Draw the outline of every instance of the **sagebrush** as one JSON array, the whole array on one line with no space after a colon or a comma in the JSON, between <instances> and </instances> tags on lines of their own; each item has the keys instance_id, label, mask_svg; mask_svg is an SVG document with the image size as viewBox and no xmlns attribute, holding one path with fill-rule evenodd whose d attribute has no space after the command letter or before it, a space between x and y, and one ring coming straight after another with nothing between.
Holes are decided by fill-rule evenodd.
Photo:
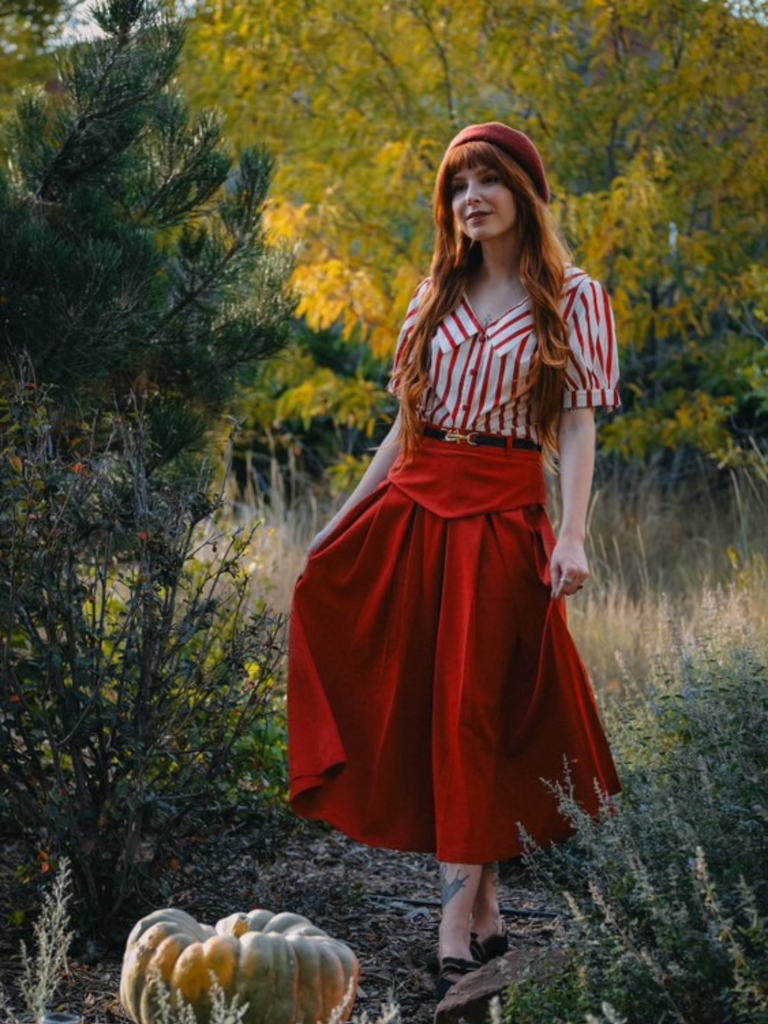
<instances>
[{"instance_id":1,"label":"sagebrush","mask_svg":"<svg viewBox=\"0 0 768 1024\"><path fill-rule=\"evenodd\" d=\"M578 825L577 837L561 849L533 854L530 860L537 875L554 894L564 893L565 944L573 967L555 986L524 986L512 995L506 1018L519 1024L559 1024L583 1020L587 1011L597 1020L625 1019L633 1024L763 1024L768 1020L768 883L763 866L768 862L768 811L765 782L768 764L768 670L748 633L724 635L720 620L721 603L715 595L708 600L710 630L660 656L644 704L634 705L614 731L625 790L617 804L609 803L599 821L588 818L565 791L561 793L561 809Z\"/></svg>"},{"instance_id":2,"label":"sagebrush","mask_svg":"<svg viewBox=\"0 0 768 1024\"><path fill-rule=\"evenodd\" d=\"M36 1024L42 1022L65 973L68 952L73 938L70 928L69 905L72 895L70 864L66 859L62 859L52 885L44 897L33 928L35 944L34 953L30 953L22 940L21 947L21 960L22 964L21 993L26 1012ZM0 981L0 1013L9 1024L14 1024L22 1018L14 1007L10 996Z\"/></svg>"}]
</instances>

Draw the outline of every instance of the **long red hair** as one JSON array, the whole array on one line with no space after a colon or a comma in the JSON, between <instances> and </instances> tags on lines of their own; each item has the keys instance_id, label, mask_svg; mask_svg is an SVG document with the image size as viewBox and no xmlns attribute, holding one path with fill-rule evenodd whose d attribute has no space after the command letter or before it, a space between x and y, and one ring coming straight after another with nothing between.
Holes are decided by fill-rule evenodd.
<instances>
[{"instance_id":1,"label":"long red hair","mask_svg":"<svg viewBox=\"0 0 768 1024\"><path fill-rule=\"evenodd\" d=\"M470 276L482 263L482 249L457 228L452 208L452 179L459 170L480 166L494 170L515 196L520 278L530 297L538 347L521 394L530 392L538 414L538 429L542 443L548 450L557 451L557 430L569 349L567 328L561 312L562 293L569 254L547 205L539 196L526 172L505 152L489 142L472 141L447 151L437 172L433 203L437 235L431 268L430 283L421 302L418 317L406 341L396 378L400 389L402 422L401 439L406 458L417 450L423 430L418 411L428 384L430 361L430 344L441 320L459 304Z\"/></svg>"}]
</instances>

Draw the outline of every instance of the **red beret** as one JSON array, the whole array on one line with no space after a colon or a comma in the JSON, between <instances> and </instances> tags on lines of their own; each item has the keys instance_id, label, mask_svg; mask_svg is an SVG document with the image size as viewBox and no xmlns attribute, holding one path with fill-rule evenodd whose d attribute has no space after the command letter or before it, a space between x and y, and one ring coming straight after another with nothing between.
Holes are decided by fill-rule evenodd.
<instances>
[{"instance_id":1,"label":"red beret","mask_svg":"<svg viewBox=\"0 0 768 1024\"><path fill-rule=\"evenodd\" d=\"M545 203L550 202L550 192L542 159L534 144L524 133L508 127L498 121L466 126L449 144L448 151L469 142L484 141L493 144L506 152L523 168L532 180L536 190Z\"/></svg>"}]
</instances>

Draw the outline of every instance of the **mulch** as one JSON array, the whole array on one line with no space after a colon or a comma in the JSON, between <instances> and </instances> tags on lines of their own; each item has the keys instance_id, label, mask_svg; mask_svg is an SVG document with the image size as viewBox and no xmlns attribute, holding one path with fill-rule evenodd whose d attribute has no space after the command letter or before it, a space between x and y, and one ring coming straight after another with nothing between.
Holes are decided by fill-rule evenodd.
<instances>
[{"instance_id":1,"label":"mulch","mask_svg":"<svg viewBox=\"0 0 768 1024\"><path fill-rule=\"evenodd\" d=\"M158 906L178 906L208 924L235 912L262 906L274 912L290 911L304 915L330 934L350 944L361 961L361 978L356 1013L365 1010L374 1021L382 1004L392 997L400 1006L403 1023L432 1024L435 1007L435 956L439 915L437 873L434 857L369 848L318 825L291 820L278 826L266 848L262 834L255 836L242 829L190 850L188 857L163 875L160 897L149 888L142 894L144 905L136 904L136 919ZM123 1024L130 1019L118 1002L122 949L107 950L92 943L74 951L56 1008L79 1013L85 1024ZM545 898L520 862L501 864L500 887L502 904L513 947L549 946L557 923ZM25 899L12 872L13 844L0 848L0 911L5 922L0 941L0 979L13 994L21 972L19 949L20 930L7 926L13 908Z\"/></svg>"}]
</instances>

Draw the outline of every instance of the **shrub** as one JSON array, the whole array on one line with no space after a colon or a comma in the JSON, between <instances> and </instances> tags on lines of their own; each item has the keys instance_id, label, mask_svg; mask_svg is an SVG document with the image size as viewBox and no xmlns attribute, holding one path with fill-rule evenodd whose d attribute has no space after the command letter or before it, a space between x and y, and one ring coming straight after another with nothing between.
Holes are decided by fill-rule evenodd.
<instances>
[{"instance_id":1,"label":"shrub","mask_svg":"<svg viewBox=\"0 0 768 1024\"><path fill-rule=\"evenodd\" d=\"M31 957L24 943L21 944L22 973L21 992L27 1013L36 1024L44 1020L48 1007L54 996L65 972L67 955L73 936L69 929L69 918L68 905L72 895L70 865L64 858L51 888L46 895L34 926L35 956ZM10 1024L21 1019L16 1013L6 990L0 981L0 1015Z\"/></svg>"},{"instance_id":2,"label":"shrub","mask_svg":"<svg viewBox=\"0 0 768 1024\"><path fill-rule=\"evenodd\" d=\"M616 809L608 806L598 822L586 817L567 792L561 794L562 809L579 827L574 841L554 851L533 853L529 862L552 891L566 891L565 941L576 968L580 969L597 1020L625 1019L633 1024L764 1024L768 1019L768 1003L765 980L768 975L768 883L763 866L768 862L768 838L765 781L768 764L768 672L747 638L718 636L718 605L711 604L711 633L685 649L682 645L658 669L658 677L645 705L628 714L618 735L625 791ZM582 998L559 1011L522 1019L546 1022L584 1021ZM508 1020L520 1019L510 1007Z\"/></svg>"},{"instance_id":3,"label":"shrub","mask_svg":"<svg viewBox=\"0 0 768 1024\"><path fill-rule=\"evenodd\" d=\"M282 622L262 605L250 608L248 577L241 563L250 538L244 534L209 539L200 551L199 528L218 508L204 472L175 478L170 470L150 472L154 457L141 412L111 417L112 442L104 445L102 418L98 448L91 449L89 424L81 422L78 437L57 438L50 397L27 379L0 401L0 819L26 840L30 851L70 856L81 925L106 927L145 873L158 866L167 838L237 801L246 758L252 757L254 731L266 722L282 647Z\"/></svg>"}]
</instances>

